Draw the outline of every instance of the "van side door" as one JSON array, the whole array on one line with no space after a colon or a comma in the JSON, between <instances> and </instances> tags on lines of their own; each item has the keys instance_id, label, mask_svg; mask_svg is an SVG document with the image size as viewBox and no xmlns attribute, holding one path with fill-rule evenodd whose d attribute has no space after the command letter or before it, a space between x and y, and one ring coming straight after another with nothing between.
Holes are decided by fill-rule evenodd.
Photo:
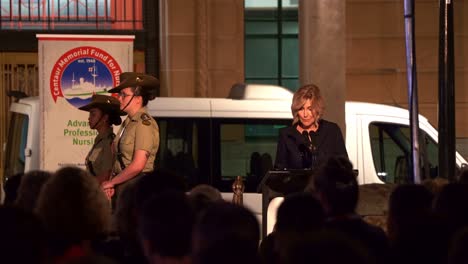
<instances>
[{"instance_id":1,"label":"van side door","mask_svg":"<svg viewBox=\"0 0 468 264\"><path fill-rule=\"evenodd\" d=\"M156 120L159 126L160 140L160 144L155 162L155 168L165 168L184 176L189 188L199 184L210 184L214 175L212 162L213 158L213 140L211 118L177 117L158 117Z\"/></svg>"}]
</instances>

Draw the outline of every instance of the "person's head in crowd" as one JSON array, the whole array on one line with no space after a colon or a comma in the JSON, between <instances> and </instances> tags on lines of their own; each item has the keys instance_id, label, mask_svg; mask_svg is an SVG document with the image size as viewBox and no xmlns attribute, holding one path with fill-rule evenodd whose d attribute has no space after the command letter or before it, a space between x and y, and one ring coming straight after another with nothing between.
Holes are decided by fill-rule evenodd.
<instances>
[{"instance_id":1,"label":"person's head in crowd","mask_svg":"<svg viewBox=\"0 0 468 264\"><path fill-rule=\"evenodd\" d=\"M46 237L43 227L36 215L29 211L19 208L10 206L0 206L0 263L45 263L46 253L45 241Z\"/></svg>"},{"instance_id":2,"label":"person's head in crowd","mask_svg":"<svg viewBox=\"0 0 468 264\"><path fill-rule=\"evenodd\" d=\"M220 191L214 187L206 184L199 184L191 189L188 195L189 202L191 203L192 207L196 213L202 212L206 208L213 203L219 202L223 201Z\"/></svg>"},{"instance_id":3,"label":"person's head in crowd","mask_svg":"<svg viewBox=\"0 0 468 264\"><path fill-rule=\"evenodd\" d=\"M113 221L120 245L123 247L123 258L125 263L146 263L146 259L145 257L139 241L137 228L138 224L137 210L135 208L135 200L137 185L138 181L147 176L145 176L127 184L122 190L118 196L115 205L115 210L113 214Z\"/></svg>"},{"instance_id":4,"label":"person's head in crowd","mask_svg":"<svg viewBox=\"0 0 468 264\"><path fill-rule=\"evenodd\" d=\"M139 217L146 201L150 199L154 195L170 190L185 191L185 183L183 177L180 176L166 169L157 168L150 174L146 175L127 185L122 191L118 197L114 217L115 226L127 253L131 258L144 259L143 250L138 240L138 233Z\"/></svg>"},{"instance_id":5,"label":"person's head in crowd","mask_svg":"<svg viewBox=\"0 0 468 264\"><path fill-rule=\"evenodd\" d=\"M275 231L282 232L287 232L292 231L302 233L313 231L318 229L323 225L324 219L324 212L320 203L311 193L305 192L296 193L286 196L282 204L279 206L277 214L277 220L275 226Z\"/></svg>"},{"instance_id":6,"label":"person's head in crowd","mask_svg":"<svg viewBox=\"0 0 468 264\"><path fill-rule=\"evenodd\" d=\"M422 181L422 185L426 187L434 196L437 196L443 188L445 185L449 183L448 179L447 179L440 177L435 177L437 178L430 179L426 179Z\"/></svg>"},{"instance_id":7,"label":"person's head in crowd","mask_svg":"<svg viewBox=\"0 0 468 264\"><path fill-rule=\"evenodd\" d=\"M194 263L251 263L258 260L257 253L259 242L260 230L258 221L252 212L245 208L228 202L215 203L205 209L203 213L198 218L194 227L192 245L193 246L192 253Z\"/></svg>"},{"instance_id":8,"label":"person's head in crowd","mask_svg":"<svg viewBox=\"0 0 468 264\"><path fill-rule=\"evenodd\" d=\"M231 238L212 244L208 248L195 252L192 256L192 264L237 264L241 263L246 264L256 264L260 263L259 258L257 252L252 250L252 249L242 238L238 237L231 237ZM273 262L268 264L274 264Z\"/></svg>"},{"instance_id":9,"label":"person's head in crowd","mask_svg":"<svg viewBox=\"0 0 468 264\"><path fill-rule=\"evenodd\" d=\"M269 233L266 237L262 238L259 246L258 253L259 263L264 264L274 264L278 263L279 259L279 253L276 248L275 249L277 243L276 240L277 240L275 231Z\"/></svg>"},{"instance_id":10,"label":"person's head in crowd","mask_svg":"<svg viewBox=\"0 0 468 264\"><path fill-rule=\"evenodd\" d=\"M448 264L453 264L468 263L468 227L464 227L457 231L454 235L453 239L450 243L449 245L448 256Z\"/></svg>"},{"instance_id":11,"label":"person's head in crowd","mask_svg":"<svg viewBox=\"0 0 468 264\"><path fill-rule=\"evenodd\" d=\"M74 245L81 245L83 241L91 241L100 238L110 231L111 219L111 215L110 204L95 178L82 169L75 167L63 167L55 172L42 188L36 208L37 213L44 224L46 230L51 238L51 247L55 254L62 254L70 247Z\"/></svg>"},{"instance_id":12,"label":"person's head in crowd","mask_svg":"<svg viewBox=\"0 0 468 264\"><path fill-rule=\"evenodd\" d=\"M137 242L137 233L135 229L137 219L135 210L134 206L135 202L136 184L138 180L137 181L127 184L118 197L116 203L116 207L113 216L116 229L117 233L124 243L133 242Z\"/></svg>"},{"instance_id":13,"label":"person's head in crowd","mask_svg":"<svg viewBox=\"0 0 468 264\"><path fill-rule=\"evenodd\" d=\"M190 263L190 254L191 248L192 230L194 222L194 214L185 193L181 191L167 191L155 195L145 202L139 217L139 222L138 229L141 243L143 246L145 254L149 263L159 264L160 263Z\"/></svg>"},{"instance_id":14,"label":"person's head in crowd","mask_svg":"<svg viewBox=\"0 0 468 264\"><path fill-rule=\"evenodd\" d=\"M17 173L19 174L15 174L7 179L4 185L4 189L5 195L3 203L5 205L12 205L16 201L19 187L23 176L25 174L21 173Z\"/></svg>"},{"instance_id":15,"label":"person's head in crowd","mask_svg":"<svg viewBox=\"0 0 468 264\"><path fill-rule=\"evenodd\" d=\"M403 184L397 186L391 194L389 199L388 224L388 235L391 252L391 263L445 263L447 251L446 246L445 235L441 237L441 227L436 220L432 210L433 198L434 196L425 186L417 184Z\"/></svg>"},{"instance_id":16,"label":"person's head in crowd","mask_svg":"<svg viewBox=\"0 0 468 264\"><path fill-rule=\"evenodd\" d=\"M348 158L342 157L331 157L325 164L320 167L313 179L313 190L320 201L324 209L327 216L340 216L354 214L355 212L359 196L359 191L358 182L351 163Z\"/></svg>"},{"instance_id":17,"label":"person's head in crowd","mask_svg":"<svg viewBox=\"0 0 468 264\"><path fill-rule=\"evenodd\" d=\"M135 183L136 185L134 207L137 212L139 212L145 201L149 199L152 196L161 192L171 190L182 191L186 191L186 186L184 178L180 175L173 172L167 169L157 168L151 174L141 178Z\"/></svg>"},{"instance_id":18,"label":"person's head in crowd","mask_svg":"<svg viewBox=\"0 0 468 264\"><path fill-rule=\"evenodd\" d=\"M287 246L297 240L308 234L319 232L323 226L325 218L323 209L319 201L309 192L301 192L287 195L284 200L278 208L274 232L265 239L262 240L259 252L260 258L263 263L276 263L278 258L280 249Z\"/></svg>"},{"instance_id":19,"label":"person's head in crowd","mask_svg":"<svg viewBox=\"0 0 468 264\"><path fill-rule=\"evenodd\" d=\"M459 183L450 183L445 185L436 198L435 196L434 208L434 212L439 219L441 220L448 230L450 236L457 230L462 227L468 225L468 185Z\"/></svg>"},{"instance_id":20,"label":"person's head in crowd","mask_svg":"<svg viewBox=\"0 0 468 264\"><path fill-rule=\"evenodd\" d=\"M129 72L125 72L120 75L120 84L116 87L107 91L110 93L119 93L120 109L130 115L130 116L135 113L141 108L147 105L148 101L153 100L157 94L157 90L159 86L159 80L151 75L141 73Z\"/></svg>"},{"instance_id":21,"label":"person's head in crowd","mask_svg":"<svg viewBox=\"0 0 468 264\"><path fill-rule=\"evenodd\" d=\"M403 184L396 187L390 195L388 209L389 207L388 215L387 228L390 239L394 240L405 234L410 232L419 226L421 226L425 221L429 221L432 216L432 210L433 194L425 187L421 185L411 184Z\"/></svg>"},{"instance_id":22,"label":"person's head in crowd","mask_svg":"<svg viewBox=\"0 0 468 264\"><path fill-rule=\"evenodd\" d=\"M17 206L23 208L27 210L34 211L41 190L46 181L50 178L52 174L46 171L37 170L35 171L31 171L26 173L23 177L21 183L19 187L18 194L15 204Z\"/></svg>"},{"instance_id":23,"label":"person's head in crowd","mask_svg":"<svg viewBox=\"0 0 468 264\"><path fill-rule=\"evenodd\" d=\"M310 127L312 124L318 127L318 123L323 114L325 106L324 101L319 88L313 84L309 84L301 87L294 93L291 108L292 113L293 117L293 125L298 124L305 127ZM305 111L313 117L311 118L307 117L306 119L304 116Z\"/></svg>"},{"instance_id":24,"label":"person's head in crowd","mask_svg":"<svg viewBox=\"0 0 468 264\"><path fill-rule=\"evenodd\" d=\"M342 233L326 229L313 234L308 233L284 247L280 251L279 261L276 263L287 264L304 264L309 263L332 264L350 263L369 264L374 264L378 263L377 260L368 253L366 247L362 245L359 241L354 240Z\"/></svg>"}]
</instances>

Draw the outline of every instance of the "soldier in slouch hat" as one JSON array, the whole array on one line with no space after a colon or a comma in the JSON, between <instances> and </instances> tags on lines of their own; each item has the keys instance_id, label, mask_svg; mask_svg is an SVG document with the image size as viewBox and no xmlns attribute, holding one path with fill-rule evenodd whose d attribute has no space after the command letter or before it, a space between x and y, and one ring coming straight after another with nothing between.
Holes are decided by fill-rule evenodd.
<instances>
[{"instance_id":1,"label":"soldier in slouch hat","mask_svg":"<svg viewBox=\"0 0 468 264\"><path fill-rule=\"evenodd\" d=\"M79 108L81 110L89 112L88 121L91 129L96 129L98 133L95 139L92 147L85 159L85 164L88 172L97 178L100 183L108 179L113 166L113 161L111 148L111 144L115 136L112 125L121 125L121 116L126 114L120 110L120 104L118 100L111 96L95 94L92 98L91 102Z\"/></svg>"},{"instance_id":2,"label":"soldier in slouch hat","mask_svg":"<svg viewBox=\"0 0 468 264\"><path fill-rule=\"evenodd\" d=\"M124 111L128 116L124 121L113 142L113 150L116 155L113 168L114 172L112 178L102 184L102 188L108 193L112 194L114 189L118 194L126 185L140 177L153 172L154 163L159 145L159 129L157 123L149 114L146 107L147 103L155 98L159 84L158 79L150 75L132 72L125 72L120 75L120 84L107 92L117 93L120 104L120 110Z\"/></svg>"}]
</instances>

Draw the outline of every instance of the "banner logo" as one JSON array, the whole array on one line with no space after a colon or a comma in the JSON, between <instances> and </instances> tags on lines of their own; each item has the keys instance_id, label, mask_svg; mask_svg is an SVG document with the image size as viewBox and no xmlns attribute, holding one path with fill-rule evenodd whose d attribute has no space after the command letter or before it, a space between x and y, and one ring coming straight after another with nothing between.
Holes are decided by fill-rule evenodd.
<instances>
[{"instance_id":1,"label":"banner logo","mask_svg":"<svg viewBox=\"0 0 468 264\"><path fill-rule=\"evenodd\" d=\"M69 50L60 57L54 65L50 77L50 91L55 103L59 97L63 97L69 103L75 107L78 108L89 103L93 94L108 94L107 91L118 85L120 81L119 77L122 71L120 66L114 58L110 54L103 50L96 47L88 46L83 46Z\"/></svg>"}]
</instances>

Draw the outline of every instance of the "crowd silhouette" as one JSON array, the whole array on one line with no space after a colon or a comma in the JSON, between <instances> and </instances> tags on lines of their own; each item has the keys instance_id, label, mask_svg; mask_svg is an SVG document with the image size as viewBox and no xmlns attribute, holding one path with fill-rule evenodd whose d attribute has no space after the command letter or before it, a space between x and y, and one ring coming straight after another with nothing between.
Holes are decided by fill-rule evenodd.
<instances>
[{"instance_id":1,"label":"crowd silhouette","mask_svg":"<svg viewBox=\"0 0 468 264\"><path fill-rule=\"evenodd\" d=\"M142 177L124 189L116 202L114 211L95 177L77 167L64 167L54 172L36 171L13 176L6 182L0 208L0 263L180 263L184 264L239 263L285 264L320 263L330 264L339 263L420 263L447 264L468 263L468 192L467 177L462 173L457 182L435 181L422 184L404 184L393 187L388 200L388 211L385 216L385 226L374 225L357 212L360 189L351 163L347 158L332 157L316 171L304 191L287 195L278 210L274 231L262 239L258 219L248 208L224 200L217 189L209 185L200 185L188 190L183 176L164 169L156 169L152 174Z\"/></svg>"}]
</instances>

